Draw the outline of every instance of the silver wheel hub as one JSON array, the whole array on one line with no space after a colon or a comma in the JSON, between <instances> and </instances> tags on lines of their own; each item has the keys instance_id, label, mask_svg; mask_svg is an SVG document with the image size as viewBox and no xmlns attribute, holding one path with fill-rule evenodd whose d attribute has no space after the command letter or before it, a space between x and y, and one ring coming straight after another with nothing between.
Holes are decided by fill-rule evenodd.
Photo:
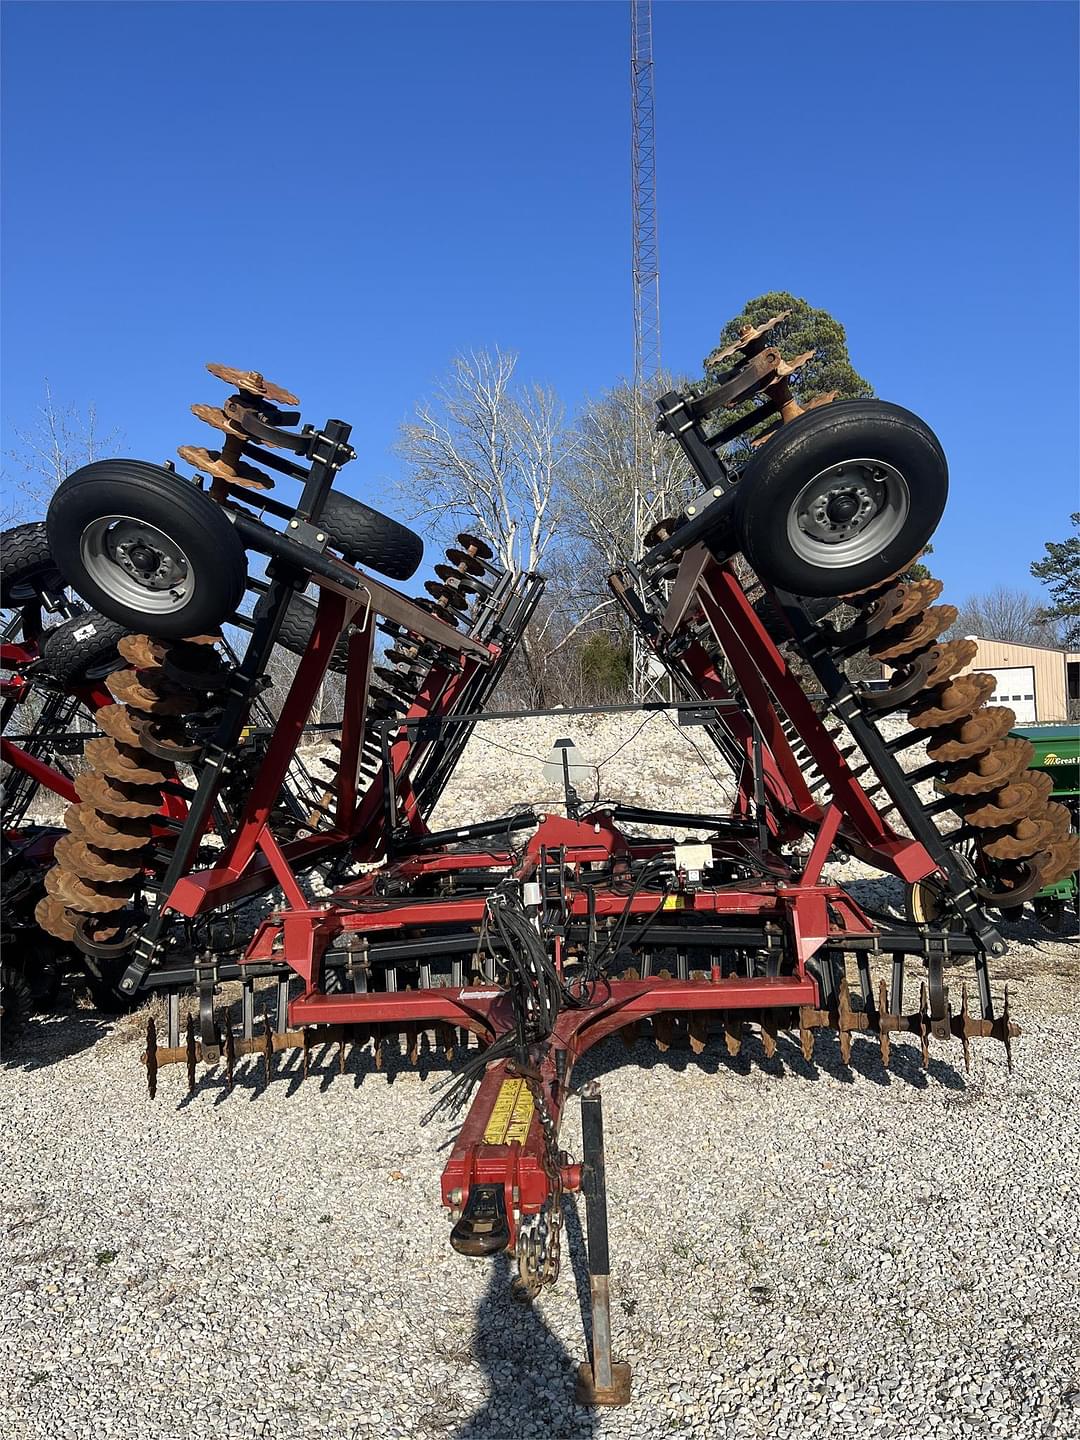
<instances>
[{"instance_id":1,"label":"silver wheel hub","mask_svg":"<svg viewBox=\"0 0 1080 1440\"><path fill-rule=\"evenodd\" d=\"M789 512L787 531L792 548L802 559L828 567L841 567L856 564L883 550L901 532L910 510L910 496L904 476L892 465L874 459L853 459L831 466L817 474L801 490Z\"/></svg>"},{"instance_id":2,"label":"silver wheel hub","mask_svg":"<svg viewBox=\"0 0 1080 1440\"><path fill-rule=\"evenodd\" d=\"M187 604L195 591L195 578L186 553L173 538L155 526L129 516L105 516L91 522L84 530L80 540L81 558L88 573L102 589L121 602L133 608L158 613L172 612Z\"/></svg>"}]
</instances>

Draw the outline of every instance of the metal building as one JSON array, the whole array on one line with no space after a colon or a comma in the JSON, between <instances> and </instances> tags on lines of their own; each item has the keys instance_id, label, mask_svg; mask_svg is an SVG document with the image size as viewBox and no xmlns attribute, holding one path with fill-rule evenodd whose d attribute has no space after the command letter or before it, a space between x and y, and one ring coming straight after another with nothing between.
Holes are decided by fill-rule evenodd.
<instances>
[{"instance_id":1,"label":"metal building","mask_svg":"<svg viewBox=\"0 0 1080 1440\"><path fill-rule=\"evenodd\" d=\"M968 669L993 674L998 684L989 703L1009 706L1015 713L1019 724L1025 725L1064 722L1069 718L1069 699L1080 700L1080 655L1060 649L972 637L978 643L978 651Z\"/></svg>"}]
</instances>

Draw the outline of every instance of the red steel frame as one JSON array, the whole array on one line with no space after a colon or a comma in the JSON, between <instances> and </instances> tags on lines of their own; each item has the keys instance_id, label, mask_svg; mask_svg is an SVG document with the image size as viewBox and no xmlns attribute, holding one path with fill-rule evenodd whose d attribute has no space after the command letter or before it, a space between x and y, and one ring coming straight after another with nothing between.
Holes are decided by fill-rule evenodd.
<instances>
[{"instance_id":1,"label":"red steel frame","mask_svg":"<svg viewBox=\"0 0 1080 1440\"><path fill-rule=\"evenodd\" d=\"M244 959L249 964L283 957L304 986L289 1010L290 1026L451 1025L492 1041L515 1025L510 998L497 984L367 993L324 993L319 986L320 958L334 938L481 925L485 899L376 899L371 874L340 891L326 906L308 903L296 871L344 847L361 860L378 860L386 850L380 777L361 795L355 786L375 644L375 609L363 599L323 583L313 630L240 820L214 865L179 879L164 904L189 918L278 884L284 903L255 933ZM724 721L744 756L736 813L751 814L753 749L760 743L769 834L784 842L806 832L815 838L801 875L770 854L770 878L744 885L683 890L676 902L682 914L771 922L785 938L792 974L766 978L723 978L714 968L709 983L655 977L604 981L593 1005L561 1011L553 1032L535 1054L535 1072L557 1124L574 1061L593 1044L636 1020L669 1012L795 1011L822 999L806 963L822 948L873 934L874 927L843 889L820 883L821 869L836 838L885 870L913 881L937 868L921 844L894 833L876 811L728 567L701 551L687 555L664 625L673 633L693 604L719 640L749 714L725 711ZM330 827L283 845L272 836L268 822L336 641L350 626L340 783ZM499 1060L485 1074L443 1174L443 1201L457 1209L473 1183L503 1183L508 1218L536 1212L550 1194L542 1127L534 1113L524 1144L484 1144L491 1109L513 1065ZM432 852L395 864L393 874L408 885L441 872L487 868L528 879L544 849L558 851L569 873L620 854L642 860L661 847L644 842L629 843L600 812L577 820L546 817L519 858L498 850L469 854ZM436 667L406 718L449 717L477 667L500 652L454 635L461 644L457 668ZM415 731L400 729L387 752L404 820L416 836L427 833L407 776L423 745ZM686 674L703 698L720 701L732 698L706 649L693 639L680 656ZM594 914L598 920L656 912L656 892L631 896L596 888ZM831 789L829 804L814 800L783 729L782 713L794 725ZM567 918L586 918L587 896L570 885ZM562 1181L572 1188L579 1177L567 1172ZM429 628L433 617L414 612Z\"/></svg>"},{"instance_id":2,"label":"red steel frame","mask_svg":"<svg viewBox=\"0 0 1080 1440\"><path fill-rule=\"evenodd\" d=\"M534 1055L535 1073L557 1125L575 1060L595 1043L636 1020L669 1012L792 1012L821 1003L820 989L806 965L821 948L875 933L872 924L842 888L821 884L821 870L837 837L885 870L909 880L923 878L937 868L921 844L895 833L877 813L728 567L701 553L685 560L693 582L684 584L683 611L694 601L720 642L748 710L724 718L746 761L739 779L738 813L749 814L755 726L761 741L769 833L784 841L806 832L815 838L803 872L743 887L702 888L678 897L683 913L772 921L786 938L793 974L766 978L723 978L714 970L709 984L657 977L605 982L593 1006L562 1010L552 1033ZM187 915L242 892L244 863L261 847L286 894L285 906L256 933L245 959L252 964L282 954L304 986L289 1008L290 1026L453 1026L490 1043L515 1025L510 998L497 983L385 993L323 993L318 984L319 958L334 938L385 935L443 926L480 927L487 902L482 898L376 900L372 875L340 891L327 907L309 908L289 874L290 847L268 847L266 821L276 782L291 752L291 734L304 719L340 627L321 604L311 651L297 674L281 733L266 761L271 776L253 792L241 832L213 877L191 877L177 886L169 903ZM543 1128L534 1113L524 1142L493 1146L484 1140L493 1107L514 1065L503 1059L488 1067L441 1177L443 1202L458 1211L472 1184L503 1184L512 1231L521 1216L538 1212L550 1195ZM630 846L601 812L577 821L551 816L542 822L519 862L503 851L431 853L395 864L392 874L407 885L442 872L490 868L529 877L542 847L558 850L569 870L623 853L641 859L657 847ZM382 848L376 786L359 803L345 784L332 837L350 832L358 854L377 858ZM706 649L695 640L682 652L682 664L704 698L721 701L731 697ZM783 729L781 713L794 725L829 785L829 803L815 801ZM596 890L594 915L600 921L626 913L648 917L656 908L656 894L626 895ZM354 635L350 657L350 696L360 704L371 663L370 642ZM363 728L362 716L351 711L343 738L343 764L352 764ZM402 778L411 742L401 737L390 751L394 775ZM403 782L404 812L416 834L426 833ZM586 917L584 891L568 896L568 919ZM428 696L421 696L409 717L430 713ZM572 1168L561 1179L568 1189L580 1179ZM453 700L445 695L438 713L448 714Z\"/></svg>"}]
</instances>

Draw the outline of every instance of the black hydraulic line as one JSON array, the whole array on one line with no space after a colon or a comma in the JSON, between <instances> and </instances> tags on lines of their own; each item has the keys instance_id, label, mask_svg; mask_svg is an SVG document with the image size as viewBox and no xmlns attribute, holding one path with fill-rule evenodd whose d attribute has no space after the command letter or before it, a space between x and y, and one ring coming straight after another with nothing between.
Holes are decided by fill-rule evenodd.
<instances>
[{"instance_id":1,"label":"black hydraulic line","mask_svg":"<svg viewBox=\"0 0 1080 1440\"><path fill-rule=\"evenodd\" d=\"M623 821L633 824L671 825L692 828L706 829L724 836L743 837L756 835L757 828L754 822L741 820L732 817L653 809L642 807L617 804L612 806L600 806L598 812L609 813L614 821Z\"/></svg>"}]
</instances>

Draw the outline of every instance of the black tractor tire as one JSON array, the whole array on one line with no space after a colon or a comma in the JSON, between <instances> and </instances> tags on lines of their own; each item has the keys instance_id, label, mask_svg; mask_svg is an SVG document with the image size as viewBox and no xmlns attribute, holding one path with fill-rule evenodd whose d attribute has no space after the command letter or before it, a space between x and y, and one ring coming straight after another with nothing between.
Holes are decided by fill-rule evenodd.
<instances>
[{"instance_id":1,"label":"black tractor tire","mask_svg":"<svg viewBox=\"0 0 1080 1440\"><path fill-rule=\"evenodd\" d=\"M88 611L61 624L48 632L38 669L62 686L81 684L90 679L100 678L125 664L116 649L118 641L130 632L126 627L95 612Z\"/></svg>"},{"instance_id":2,"label":"black tractor tire","mask_svg":"<svg viewBox=\"0 0 1080 1440\"><path fill-rule=\"evenodd\" d=\"M52 557L45 522L33 522L9 528L0 533L0 604L5 608L34 603L43 589L62 590L65 586L59 570Z\"/></svg>"},{"instance_id":3,"label":"black tractor tire","mask_svg":"<svg viewBox=\"0 0 1080 1440\"><path fill-rule=\"evenodd\" d=\"M290 599L275 642L294 654L303 655L309 646L314 627L317 606L300 595L294 595ZM343 634L335 644L328 667L332 672L345 673L348 668L348 645L347 636ZM269 608L269 595L262 595L254 608L253 617L256 621L263 618Z\"/></svg>"},{"instance_id":4,"label":"black tractor tire","mask_svg":"<svg viewBox=\"0 0 1080 1440\"><path fill-rule=\"evenodd\" d=\"M340 492L330 491L318 522L325 528L333 544L349 562L365 566L394 579L403 580L411 578L423 559L424 545L420 536L399 522Z\"/></svg>"},{"instance_id":5,"label":"black tractor tire","mask_svg":"<svg viewBox=\"0 0 1080 1440\"><path fill-rule=\"evenodd\" d=\"M744 555L763 581L801 596L839 596L878 585L909 564L922 550L940 521L948 493L948 467L942 447L929 427L911 412L881 400L851 400L820 407L781 427L745 467L737 484L736 529ZM864 504L873 511L865 522L833 507ZM842 526L859 526L848 536Z\"/></svg>"},{"instance_id":6,"label":"black tractor tire","mask_svg":"<svg viewBox=\"0 0 1080 1440\"><path fill-rule=\"evenodd\" d=\"M223 509L196 486L160 466L133 459L111 459L82 467L60 484L51 501L46 522L51 552L67 583L95 609L132 632L175 638L210 633L238 609L246 583L246 557L243 545ZM126 529L132 553L157 555L165 566L170 551L179 576L173 588L154 588L122 567L111 548L108 532L115 536L118 527ZM149 540L140 535L140 526L158 533ZM154 540L167 545L165 553L155 546Z\"/></svg>"}]
</instances>

